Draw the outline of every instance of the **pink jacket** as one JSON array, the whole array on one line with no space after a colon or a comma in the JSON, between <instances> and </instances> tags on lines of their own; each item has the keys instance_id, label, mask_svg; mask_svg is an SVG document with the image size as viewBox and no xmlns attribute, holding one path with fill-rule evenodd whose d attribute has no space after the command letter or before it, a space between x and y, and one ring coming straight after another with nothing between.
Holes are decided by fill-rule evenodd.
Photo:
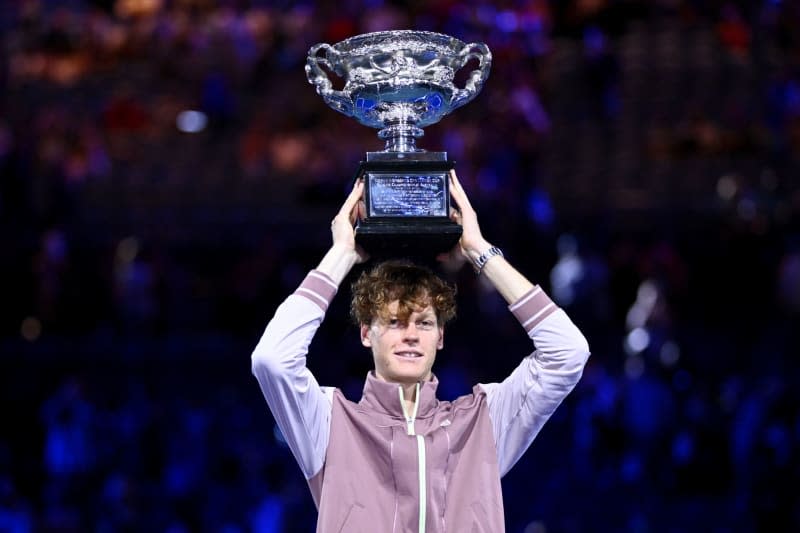
<instances>
[{"instance_id":1,"label":"pink jacket","mask_svg":"<svg viewBox=\"0 0 800 533\"><path fill-rule=\"evenodd\" d=\"M309 345L338 286L322 272L312 271L294 293L278 308L252 355L252 369L275 419L307 479L319 513L317 532L410 532L504 532L504 516L500 479L516 463L549 417L578 381L590 353L585 338L569 319L538 286L509 307L533 340L536 349L501 383L477 384L470 394L449 402L436 400L437 379L419 384L415 413L404 413L399 386L367 376L362 399L357 404L346 399L338 389L321 387L305 365Z\"/></svg>"}]
</instances>

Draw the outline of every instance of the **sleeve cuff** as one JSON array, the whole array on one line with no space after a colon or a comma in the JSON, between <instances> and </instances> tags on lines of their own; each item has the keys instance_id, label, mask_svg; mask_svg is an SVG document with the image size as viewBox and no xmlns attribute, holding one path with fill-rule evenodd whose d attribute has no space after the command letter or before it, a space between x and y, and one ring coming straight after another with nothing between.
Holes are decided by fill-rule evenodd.
<instances>
[{"instance_id":1,"label":"sleeve cuff","mask_svg":"<svg viewBox=\"0 0 800 533\"><path fill-rule=\"evenodd\" d=\"M295 295L302 296L310 300L322 309L323 312L327 311L329 305L338 290L338 285L327 275L317 270L312 270L306 277L294 293Z\"/></svg>"},{"instance_id":2,"label":"sleeve cuff","mask_svg":"<svg viewBox=\"0 0 800 533\"><path fill-rule=\"evenodd\" d=\"M509 306L509 310L513 313L528 334L546 318L558 309L556 305L540 287L536 286L514 303Z\"/></svg>"}]
</instances>

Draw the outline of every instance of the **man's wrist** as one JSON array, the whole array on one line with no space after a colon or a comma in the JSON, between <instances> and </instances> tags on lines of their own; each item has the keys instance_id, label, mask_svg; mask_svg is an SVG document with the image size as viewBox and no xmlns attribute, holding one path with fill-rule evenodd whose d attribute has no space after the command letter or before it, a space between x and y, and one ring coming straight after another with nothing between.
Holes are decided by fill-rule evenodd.
<instances>
[{"instance_id":1,"label":"man's wrist","mask_svg":"<svg viewBox=\"0 0 800 533\"><path fill-rule=\"evenodd\" d=\"M472 261L474 270L475 270L476 274L480 275L484 267L488 261L497 256L504 257L502 250L495 246L490 246L484 251L476 258Z\"/></svg>"},{"instance_id":2,"label":"man's wrist","mask_svg":"<svg viewBox=\"0 0 800 533\"><path fill-rule=\"evenodd\" d=\"M494 245L483 239L478 243L471 245L464 250L466 256L476 273L479 273L486 261L490 258L497 254L489 251L497 248Z\"/></svg>"},{"instance_id":3,"label":"man's wrist","mask_svg":"<svg viewBox=\"0 0 800 533\"><path fill-rule=\"evenodd\" d=\"M474 265L478 258L486 251L494 246L486 240L482 240L478 243L464 248L464 253L468 260Z\"/></svg>"},{"instance_id":4,"label":"man's wrist","mask_svg":"<svg viewBox=\"0 0 800 533\"><path fill-rule=\"evenodd\" d=\"M317 269L327 275L338 284L344 279L359 259L358 252L354 249L345 245L334 243L318 265Z\"/></svg>"}]
</instances>

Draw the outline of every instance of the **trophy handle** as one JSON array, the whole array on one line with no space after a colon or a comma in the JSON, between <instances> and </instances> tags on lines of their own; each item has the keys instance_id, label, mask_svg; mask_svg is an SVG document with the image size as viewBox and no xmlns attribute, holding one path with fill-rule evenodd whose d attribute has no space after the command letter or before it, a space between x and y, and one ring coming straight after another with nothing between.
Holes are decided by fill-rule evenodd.
<instances>
[{"instance_id":1,"label":"trophy handle","mask_svg":"<svg viewBox=\"0 0 800 533\"><path fill-rule=\"evenodd\" d=\"M472 71L463 89L458 89L453 96L451 103L451 109L455 109L467 103L475 97L481 89L489 74L492 60L492 56L490 51L485 43L470 43L465 45L459 54L461 60L459 70L470 60L474 58L478 59L479 63L478 68Z\"/></svg>"},{"instance_id":2,"label":"trophy handle","mask_svg":"<svg viewBox=\"0 0 800 533\"><path fill-rule=\"evenodd\" d=\"M338 55L331 45L324 43L320 43L313 46L309 49L305 70L309 83L315 86L317 92L329 106L348 116L353 116L353 106L351 98L343 91L337 91L332 88L332 84L327 74L320 66L320 63L332 71L335 71L328 58L331 55ZM323 49L326 53L324 57L321 57L317 54Z\"/></svg>"}]
</instances>

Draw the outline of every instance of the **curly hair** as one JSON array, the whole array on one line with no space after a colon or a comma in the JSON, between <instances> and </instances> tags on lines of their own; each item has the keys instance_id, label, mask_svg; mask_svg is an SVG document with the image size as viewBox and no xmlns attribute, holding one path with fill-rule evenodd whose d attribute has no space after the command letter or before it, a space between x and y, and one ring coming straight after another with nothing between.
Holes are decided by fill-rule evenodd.
<instances>
[{"instance_id":1,"label":"curly hair","mask_svg":"<svg viewBox=\"0 0 800 533\"><path fill-rule=\"evenodd\" d=\"M429 269L404 260L391 260L380 263L368 272L364 272L352 285L352 296L350 312L352 319L357 325L370 324L376 318L388 318L388 305L395 300L399 301L397 318L404 323L412 313L431 305L436 315L438 324L442 326L456 316L455 287L447 283Z\"/></svg>"}]
</instances>

